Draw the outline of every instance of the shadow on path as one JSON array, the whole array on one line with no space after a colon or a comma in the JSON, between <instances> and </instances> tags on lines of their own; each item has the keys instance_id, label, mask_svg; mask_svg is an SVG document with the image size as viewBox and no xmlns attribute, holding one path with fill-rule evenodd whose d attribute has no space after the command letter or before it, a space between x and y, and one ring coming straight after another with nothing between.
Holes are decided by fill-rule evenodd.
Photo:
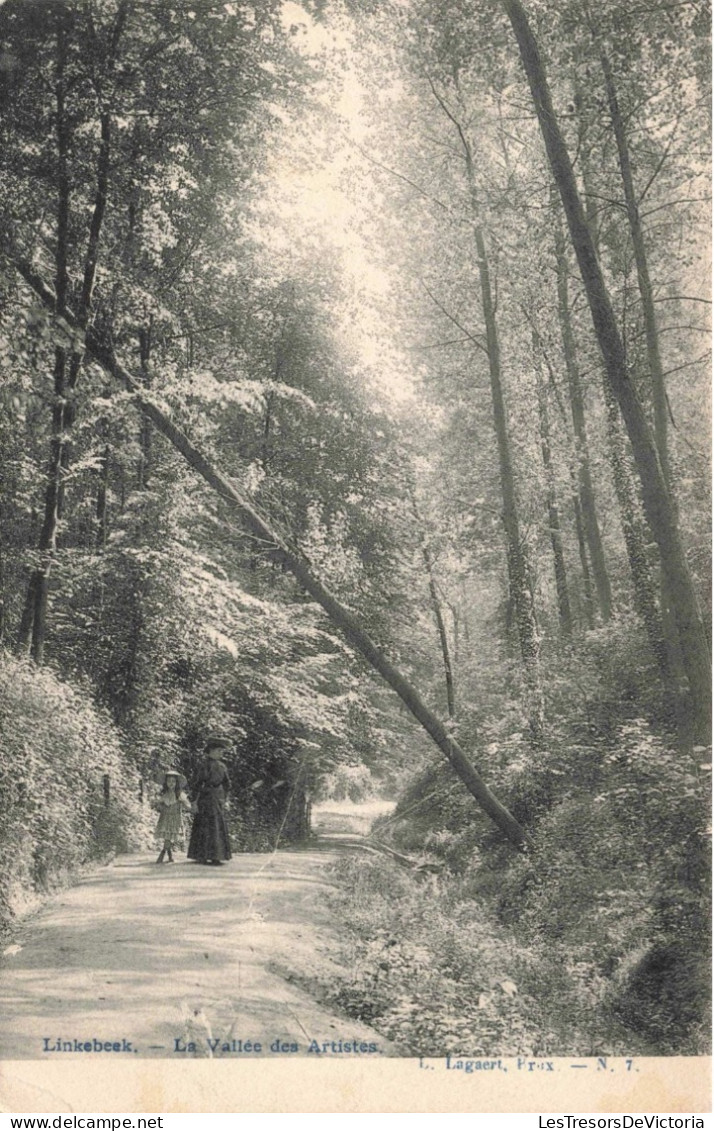
<instances>
[{"instance_id":1,"label":"shadow on path","mask_svg":"<svg viewBox=\"0 0 714 1131\"><path fill-rule=\"evenodd\" d=\"M40 913L20 926L13 940L23 948L0 963L0 1055L1 1059L133 1056L249 1056L267 1054L274 1041L293 1043L305 1054L311 1041L373 1042L384 1056L397 1051L364 1025L338 1018L274 971L294 965L330 976L336 939L326 903L320 896L329 885L323 873L333 854L318 850L239 855L221 869L181 862L159 866L145 856L122 857L51 900ZM118 1043L122 1052L55 1051L55 1045L73 1041Z\"/></svg>"}]
</instances>

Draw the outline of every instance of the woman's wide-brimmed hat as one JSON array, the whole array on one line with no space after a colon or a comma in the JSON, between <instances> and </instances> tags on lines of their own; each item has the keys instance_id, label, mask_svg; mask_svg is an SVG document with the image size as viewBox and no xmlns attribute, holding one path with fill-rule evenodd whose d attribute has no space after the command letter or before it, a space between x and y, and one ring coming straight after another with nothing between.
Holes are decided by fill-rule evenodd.
<instances>
[{"instance_id":1,"label":"woman's wide-brimmed hat","mask_svg":"<svg viewBox=\"0 0 714 1131\"><path fill-rule=\"evenodd\" d=\"M163 785L166 779L173 776L178 779L178 784L182 787L186 785L186 778L181 771L172 766L161 767L159 768L153 778L158 784Z\"/></svg>"},{"instance_id":2,"label":"woman's wide-brimmed hat","mask_svg":"<svg viewBox=\"0 0 714 1131\"><path fill-rule=\"evenodd\" d=\"M220 757L220 750L229 749L233 746L231 739L225 736L218 734L211 734L206 740L204 746L204 750L207 756Z\"/></svg>"}]
</instances>

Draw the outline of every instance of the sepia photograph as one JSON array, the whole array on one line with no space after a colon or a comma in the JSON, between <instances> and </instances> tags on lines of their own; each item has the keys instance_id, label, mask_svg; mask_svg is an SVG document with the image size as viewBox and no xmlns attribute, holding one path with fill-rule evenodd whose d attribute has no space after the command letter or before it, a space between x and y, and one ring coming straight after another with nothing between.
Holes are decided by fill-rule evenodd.
<instances>
[{"instance_id":1,"label":"sepia photograph","mask_svg":"<svg viewBox=\"0 0 714 1131\"><path fill-rule=\"evenodd\" d=\"M567 1089L609 1084L622 1110L707 1112L711 1039L711 237L711 27L706 0L0 0L0 1111L124 1110L191 1111L180 1090L201 1076L204 1111L476 1111L607 1110ZM321 1072L354 1081L341 1097L315 1099ZM668 1082L643 1099L644 1065ZM266 1091L256 1102L238 1093L252 1073Z\"/></svg>"}]
</instances>

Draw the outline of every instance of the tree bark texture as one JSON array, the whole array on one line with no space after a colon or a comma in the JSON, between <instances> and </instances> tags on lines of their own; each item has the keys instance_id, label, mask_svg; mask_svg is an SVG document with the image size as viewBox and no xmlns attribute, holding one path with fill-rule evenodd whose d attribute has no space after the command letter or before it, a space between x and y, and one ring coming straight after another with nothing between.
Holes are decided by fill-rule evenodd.
<instances>
[{"instance_id":1,"label":"tree bark texture","mask_svg":"<svg viewBox=\"0 0 714 1131\"><path fill-rule=\"evenodd\" d=\"M583 522L581 504L574 472L571 472L572 492L572 499L577 542L583 580L584 608L584 614L587 627L591 630L595 625L595 604Z\"/></svg>"}]
</instances>

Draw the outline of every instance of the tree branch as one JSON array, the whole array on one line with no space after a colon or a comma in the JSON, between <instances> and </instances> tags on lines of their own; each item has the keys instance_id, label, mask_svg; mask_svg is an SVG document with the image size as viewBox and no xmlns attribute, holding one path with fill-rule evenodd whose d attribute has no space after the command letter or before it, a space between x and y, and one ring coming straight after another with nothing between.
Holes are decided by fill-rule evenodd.
<instances>
[{"instance_id":1,"label":"tree branch","mask_svg":"<svg viewBox=\"0 0 714 1131\"><path fill-rule=\"evenodd\" d=\"M385 165L369 154L357 143L352 141L352 145L365 159L391 176L407 184L418 192L421 196L437 205L446 212L452 214L450 207L429 193L418 184L409 178Z\"/></svg>"},{"instance_id":2,"label":"tree branch","mask_svg":"<svg viewBox=\"0 0 714 1131\"><path fill-rule=\"evenodd\" d=\"M441 312L465 335L466 339L470 341L481 349L485 353L488 358L489 355L488 350L485 344L465 328L454 315L453 315L446 309L429 289L422 280L421 285L429 297Z\"/></svg>"}]
</instances>

